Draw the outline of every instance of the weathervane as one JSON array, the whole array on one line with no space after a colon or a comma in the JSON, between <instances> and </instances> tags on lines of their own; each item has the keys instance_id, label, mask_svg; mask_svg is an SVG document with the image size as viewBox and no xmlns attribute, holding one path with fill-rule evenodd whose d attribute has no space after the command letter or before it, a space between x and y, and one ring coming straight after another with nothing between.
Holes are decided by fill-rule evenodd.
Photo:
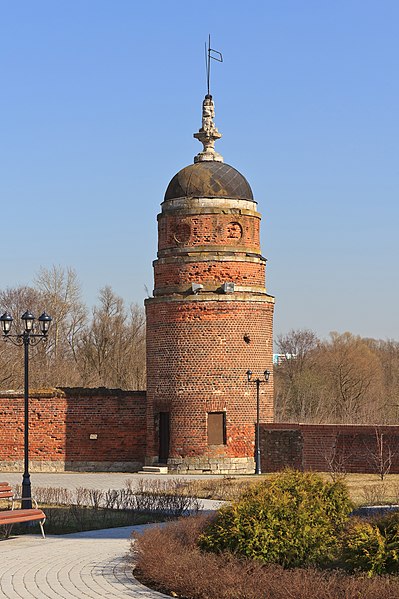
<instances>
[{"instance_id":1,"label":"weathervane","mask_svg":"<svg viewBox=\"0 0 399 599\"><path fill-rule=\"evenodd\" d=\"M202 126L197 133L194 133L194 137L200 141L203 145L203 150L194 157L194 162L213 161L223 162L223 157L215 151L214 147L215 141L222 137L215 125L213 121L215 115L214 104L210 91L210 70L211 58L219 62L223 62L223 58L221 53L211 48L210 43L210 36L209 34L208 47L205 43L206 57L207 83L207 94L203 102L202 109Z\"/></svg>"},{"instance_id":2,"label":"weathervane","mask_svg":"<svg viewBox=\"0 0 399 599\"><path fill-rule=\"evenodd\" d=\"M208 42L208 47L205 41L205 58L206 62L207 84L207 94L210 95L210 75L211 59L215 60L219 62L223 62L223 57L221 53L211 48L211 39L209 33Z\"/></svg>"}]
</instances>

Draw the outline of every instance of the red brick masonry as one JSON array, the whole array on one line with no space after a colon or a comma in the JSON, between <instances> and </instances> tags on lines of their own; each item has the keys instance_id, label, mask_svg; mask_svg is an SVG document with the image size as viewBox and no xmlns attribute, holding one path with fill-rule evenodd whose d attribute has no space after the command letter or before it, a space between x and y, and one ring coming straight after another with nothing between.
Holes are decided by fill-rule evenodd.
<instances>
[{"instance_id":1,"label":"red brick masonry","mask_svg":"<svg viewBox=\"0 0 399 599\"><path fill-rule=\"evenodd\" d=\"M101 389L52 389L30 392L30 458L33 470L69 469L84 470L136 470L144 463L146 445L146 393L142 391L128 391ZM383 434L384 456L390 451L392 456L391 472L399 473L399 426L339 425L320 425L281 423L266 423L261 425L262 472L278 471L287 466L303 470L328 471L332 468L342 467L348 472L375 472L376 433ZM19 392L1 392L0 397L0 469L5 470L20 469L23 458L23 395ZM248 442L243 430L253 426L254 413L249 420L243 417L239 434L231 429L237 424L229 423L228 430L234 441L235 455L246 454ZM224 405L215 403L216 397L211 409L223 409ZM254 389L250 388L251 401Z\"/></svg>"},{"instance_id":2,"label":"red brick masonry","mask_svg":"<svg viewBox=\"0 0 399 599\"><path fill-rule=\"evenodd\" d=\"M122 464L139 465L144 463L145 448L146 396L144 391L131 392L105 389L53 389L30 392L30 400L29 453L33 466L38 463L46 464L45 469L58 469L78 467L82 469L96 469L96 464L102 469L122 467ZM21 392L1 392L0 397L0 464L7 464L11 468L19 466L23 457L24 400Z\"/></svg>"},{"instance_id":3,"label":"red brick masonry","mask_svg":"<svg viewBox=\"0 0 399 599\"><path fill-rule=\"evenodd\" d=\"M385 460L390 452L392 459L391 473L399 473L399 426L341 425L323 425L279 423L261 425L261 437L262 468L264 472L278 471L286 467L291 467L301 470L328 471L333 469L341 468L347 472L368 473L376 472L376 466L377 444L376 435L383 435L383 456Z\"/></svg>"},{"instance_id":4,"label":"red brick masonry","mask_svg":"<svg viewBox=\"0 0 399 599\"><path fill-rule=\"evenodd\" d=\"M148 418L147 455L157 455L158 449L154 415L163 411L170 412L171 437L169 457L174 458L203 456L214 458L223 455L230 458L254 458L254 423L256 419L256 388L247 382L246 373L250 365L258 375L267 368L272 371L271 350L273 305L263 301L259 301L201 301L147 302L147 330L151 331L147 338L147 378ZM224 412L226 417L226 444L219 446L207 446L207 416L208 412ZM260 396L260 412L262 421L273 421L273 388L271 382L262 386Z\"/></svg>"}]
</instances>

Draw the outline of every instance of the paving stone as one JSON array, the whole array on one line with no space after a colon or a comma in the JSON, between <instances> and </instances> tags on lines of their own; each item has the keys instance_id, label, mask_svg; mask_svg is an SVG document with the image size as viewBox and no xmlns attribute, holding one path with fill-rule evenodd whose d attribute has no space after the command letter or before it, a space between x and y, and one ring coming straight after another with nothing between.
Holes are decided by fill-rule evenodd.
<instances>
[{"instance_id":1,"label":"paving stone","mask_svg":"<svg viewBox=\"0 0 399 599\"><path fill-rule=\"evenodd\" d=\"M115 538L113 538L114 529L95 531L98 535L67 535L56 537L48 537L44 542L38 537L20 537L0 542L0 595L2 599L121 599L139 597L143 599L167 597L141 585L134 577L125 557L129 549L131 533L135 527L125 527L122 534L121 529L115 529Z\"/></svg>"},{"instance_id":2,"label":"paving stone","mask_svg":"<svg viewBox=\"0 0 399 599\"><path fill-rule=\"evenodd\" d=\"M151 590L145 587L135 579L128 558L132 531L141 532L146 526L139 526L86 532L60 536L48 536L44 539L35 535L16 536L0 542L0 599L159 599L169 597ZM122 473L33 473L32 478L33 494L35 485L42 487L63 487L73 490L78 487L105 490L123 488L127 479L133 480L133 485L143 478L136 474ZM0 479L8 480L13 486L21 482L21 473L2 473ZM221 502L203 500L202 507L207 510L213 510L220 506ZM186 477L193 479L205 478L209 480L209 475ZM162 475L162 480L178 478L172 475ZM153 478L159 480L159 475L146 475L146 478Z\"/></svg>"}]
</instances>

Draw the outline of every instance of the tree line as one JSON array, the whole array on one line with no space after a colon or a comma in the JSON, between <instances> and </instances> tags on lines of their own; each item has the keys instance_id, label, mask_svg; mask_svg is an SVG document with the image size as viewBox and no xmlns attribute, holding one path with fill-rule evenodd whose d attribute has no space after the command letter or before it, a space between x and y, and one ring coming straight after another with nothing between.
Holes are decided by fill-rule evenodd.
<instances>
[{"instance_id":1,"label":"tree line","mask_svg":"<svg viewBox=\"0 0 399 599\"><path fill-rule=\"evenodd\" d=\"M14 317L13 333L20 333L22 329L21 315L28 309L37 317L45 310L53 319L47 340L30 349L30 388L79 386L86 387L103 387L139 390L145 388L145 318L143 308L133 303L129 306L107 285L99 291L98 305L90 312L82 300L81 287L76 273L73 268L54 267L40 269L32 286L21 286L0 291L0 310L7 311ZM13 345L10 340L5 342L0 341L0 386L2 390L23 388L23 350Z\"/></svg>"},{"instance_id":2,"label":"tree line","mask_svg":"<svg viewBox=\"0 0 399 599\"><path fill-rule=\"evenodd\" d=\"M0 310L10 312L14 318L13 333L22 332L20 316L28 309L37 317L45 310L53 319L47 341L30 348L30 387L38 389L52 387L103 387L133 390L146 389L145 352L145 317L143 307L133 303L128 306L108 285L100 290L97 305L90 311L82 300L81 288L75 269L54 266L39 269L32 286L21 286L0 291ZM281 359L274 369L275 399L275 418L276 422L393 424L399 421L399 342L392 340L378 340L358 337L349 333L331 333L328 339L321 340L312 330L292 330L288 334L279 336L275 342ZM0 340L0 390L22 389L24 380L22 348Z\"/></svg>"},{"instance_id":3,"label":"tree line","mask_svg":"<svg viewBox=\"0 0 399 599\"><path fill-rule=\"evenodd\" d=\"M348 332L341 334L334 332L325 340L320 340L312 330L292 330L288 334L279 336L277 340L277 349L282 358L274 370L275 376L275 417L277 422L395 424L399 419L399 342L392 340L378 340L358 337Z\"/></svg>"}]
</instances>

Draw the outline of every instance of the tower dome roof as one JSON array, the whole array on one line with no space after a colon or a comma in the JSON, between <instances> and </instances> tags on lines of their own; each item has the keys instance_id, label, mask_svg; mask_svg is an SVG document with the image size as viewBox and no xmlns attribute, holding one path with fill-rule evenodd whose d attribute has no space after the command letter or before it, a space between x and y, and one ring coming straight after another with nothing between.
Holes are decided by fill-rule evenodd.
<instances>
[{"instance_id":1,"label":"tower dome roof","mask_svg":"<svg viewBox=\"0 0 399 599\"><path fill-rule=\"evenodd\" d=\"M188 166L179 171L172 179L167 188L164 199L166 201L181 197L206 197L229 198L247 200L253 201L253 195L250 185L242 174L230 165L218 161L210 160L195 163Z\"/></svg>"}]
</instances>

